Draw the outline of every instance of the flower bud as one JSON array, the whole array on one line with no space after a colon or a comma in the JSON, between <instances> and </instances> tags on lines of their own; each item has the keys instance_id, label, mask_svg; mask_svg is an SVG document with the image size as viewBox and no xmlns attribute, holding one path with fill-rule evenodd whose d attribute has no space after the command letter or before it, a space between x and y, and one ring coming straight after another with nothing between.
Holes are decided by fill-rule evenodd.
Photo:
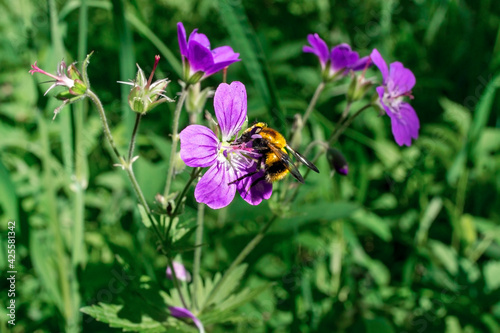
<instances>
[{"instance_id":1,"label":"flower bud","mask_svg":"<svg viewBox=\"0 0 500 333\"><path fill-rule=\"evenodd\" d=\"M332 171L335 171L342 175L347 175L348 173L348 165L346 160L342 153L337 149L335 148L328 148L327 153L327 158L331 168L332 168Z\"/></svg>"},{"instance_id":2,"label":"flower bud","mask_svg":"<svg viewBox=\"0 0 500 333\"><path fill-rule=\"evenodd\" d=\"M176 276L178 280L183 281L190 282L191 280L191 275L182 264L174 261L172 264L174 269L175 275ZM172 270L169 265L166 270L166 277L171 280L173 280L173 277Z\"/></svg>"},{"instance_id":3,"label":"flower bud","mask_svg":"<svg viewBox=\"0 0 500 333\"><path fill-rule=\"evenodd\" d=\"M372 80L366 79L364 73L360 75L352 75L350 84L348 88L347 95L347 101L350 103L360 100L371 87L373 84Z\"/></svg>"},{"instance_id":4,"label":"flower bud","mask_svg":"<svg viewBox=\"0 0 500 333\"><path fill-rule=\"evenodd\" d=\"M201 89L201 85L199 81L197 83L189 85L188 90L188 94L187 94L185 106L187 111L191 113L198 113L202 112L205 106L206 102L208 98L213 96L214 91L208 87L202 90Z\"/></svg>"},{"instance_id":5,"label":"flower bud","mask_svg":"<svg viewBox=\"0 0 500 333\"><path fill-rule=\"evenodd\" d=\"M168 102L172 102L173 100L166 96L164 93L167 86L170 81L167 79L162 79L152 83L152 79L156 68L160 58L159 56L155 56L155 61L153 69L148 80L145 75L142 69L137 64L138 70L135 81L131 82L118 82L121 83L131 85L133 86L128 97L128 102L131 109L135 112L142 114L152 110L161 103Z\"/></svg>"}]
</instances>

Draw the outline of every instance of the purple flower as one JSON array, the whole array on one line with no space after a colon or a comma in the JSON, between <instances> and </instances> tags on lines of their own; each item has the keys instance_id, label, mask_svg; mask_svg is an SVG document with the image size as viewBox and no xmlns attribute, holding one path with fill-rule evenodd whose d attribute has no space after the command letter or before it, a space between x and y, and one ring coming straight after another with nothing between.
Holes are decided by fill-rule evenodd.
<instances>
[{"instance_id":1,"label":"purple flower","mask_svg":"<svg viewBox=\"0 0 500 333\"><path fill-rule=\"evenodd\" d=\"M205 34L197 33L198 29L194 29L186 42L186 31L181 21L177 25L179 46L183 61L184 75L184 80L189 83L195 83L227 67L233 63L239 61L239 53L235 53L230 46L223 46L210 50L210 42Z\"/></svg>"},{"instance_id":2,"label":"purple flower","mask_svg":"<svg viewBox=\"0 0 500 333\"><path fill-rule=\"evenodd\" d=\"M351 50L351 47L347 44L341 44L334 47L329 51L326 43L320 38L318 34L308 34L308 41L311 46L303 46L303 52L315 54L319 59L321 65L323 77L325 81L330 81L337 78L340 78L348 74L349 70L356 71L365 70L370 64L369 57L364 57L360 59L358 53Z\"/></svg>"},{"instance_id":3,"label":"purple flower","mask_svg":"<svg viewBox=\"0 0 500 333\"><path fill-rule=\"evenodd\" d=\"M398 62L394 62L390 64L390 69L388 69L387 64L380 54L377 49L374 49L370 56L372 60L382 74L383 80L383 85L376 88L380 102L388 115L391 119L392 130L396 143L401 146L404 145L410 146L413 139L418 139L420 124L416 113L409 103L404 101L405 96L412 98L411 91L416 82L414 74L408 69L404 67L402 63Z\"/></svg>"},{"instance_id":4,"label":"purple flower","mask_svg":"<svg viewBox=\"0 0 500 333\"><path fill-rule=\"evenodd\" d=\"M202 125L191 125L185 128L180 134L181 147L180 154L183 161L190 167L210 167L205 173L196 186L195 195L197 202L206 203L210 208L217 209L227 206L233 199L237 190L245 201L253 205L259 205L263 199L269 199L272 193L272 185L264 180L254 184L255 180L263 177L264 172L260 171L251 176L243 178L243 176L256 170L257 166L256 160L261 156L254 151L250 144L245 143L236 145L231 144L245 121L247 114L247 98L245 86L240 82L233 82L229 85L224 82L218 86L214 98L214 108L222 136L220 140L213 131Z\"/></svg>"},{"instance_id":5,"label":"purple flower","mask_svg":"<svg viewBox=\"0 0 500 333\"><path fill-rule=\"evenodd\" d=\"M174 261L173 264L174 271L176 276L178 280L189 282L191 281L191 275L182 264ZM171 280L173 280L173 275L170 266L168 266L166 270L166 277Z\"/></svg>"},{"instance_id":6,"label":"purple flower","mask_svg":"<svg viewBox=\"0 0 500 333\"><path fill-rule=\"evenodd\" d=\"M198 329L200 333L204 333L205 331L203 325L199 319L187 309L179 307L172 307L174 306L168 308L172 316L178 318L191 318Z\"/></svg>"}]
</instances>

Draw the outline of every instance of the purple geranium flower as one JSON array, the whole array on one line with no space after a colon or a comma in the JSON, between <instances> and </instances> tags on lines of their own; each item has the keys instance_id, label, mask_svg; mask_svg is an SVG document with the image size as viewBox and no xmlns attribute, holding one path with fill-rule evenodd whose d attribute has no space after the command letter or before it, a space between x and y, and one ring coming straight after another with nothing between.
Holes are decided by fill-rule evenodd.
<instances>
[{"instance_id":1,"label":"purple geranium flower","mask_svg":"<svg viewBox=\"0 0 500 333\"><path fill-rule=\"evenodd\" d=\"M191 83L195 83L227 67L233 63L239 61L239 53L235 53L230 46L223 46L210 50L210 42L205 34L197 33L198 29L194 29L186 42L186 31L181 21L177 25L179 46L183 61L184 73L184 81Z\"/></svg>"},{"instance_id":2,"label":"purple geranium flower","mask_svg":"<svg viewBox=\"0 0 500 333\"><path fill-rule=\"evenodd\" d=\"M198 329L200 333L204 333L205 332L204 327L200 320L192 313L188 310L184 308L180 307L173 307L173 306L168 308L172 316L178 318L191 318Z\"/></svg>"},{"instance_id":3,"label":"purple geranium flower","mask_svg":"<svg viewBox=\"0 0 500 333\"><path fill-rule=\"evenodd\" d=\"M339 78L347 75L350 70L355 71L366 69L370 64L370 60L368 56L360 59L358 53L351 50L351 47L347 44L341 44L334 47L329 51L326 43L320 38L318 34L308 34L308 41L311 46L307 45L303 47L303 52L315 54L319 59L325 81L330 81L336 78Z\"/></svg>"},{"instance_id":4,"label":"purple geranium flower","mask_svg":"<svg viewBox=\"0 0 500 333\"><path fill-rule=\"evenodd\" d=\"M272 193L272 185L263 180L255 184L253 182L265 174L262 170L251 176L242 178L246 174L252 173L257 167L256 161L260 155L254 151L250 144L245 143L236 145L231 144L245 121L247 114L247 99L245 86L240 82L233 82L229 85L224 82L218 86L214 98L214 108L222 136L220 140L213 131L202 125L191 125L185 128L180 134L181 147L180 152L181 158L190 167L210 167L197 184L195 191L195 197L198 202L204 203L214 209L225 207L232 201L237 190L245 201L253 205L258 205L264 199L269 199Z\"/></svg>"},{"instance_id":5,"label":"purple geranium flower","mask_svg":"<svg viewBox=\"0 0 500 333\"><path fill-rule=\"evenodd\" d=\"M388 69L387 64L376 48L371 53L371 58L382 74L383 80L383 85L376 88L380 102L388 115L391 119L392 130L396 143L401 146L404 145L410 146L413 139L418 139L420 124L416 113L410 104L404 101L405 96L412 98L411 91L416 82L414 74L408 69L404 67L402 63L398 62L394 62L390 64L390 69Z\"/></svg>"}]
</instances>

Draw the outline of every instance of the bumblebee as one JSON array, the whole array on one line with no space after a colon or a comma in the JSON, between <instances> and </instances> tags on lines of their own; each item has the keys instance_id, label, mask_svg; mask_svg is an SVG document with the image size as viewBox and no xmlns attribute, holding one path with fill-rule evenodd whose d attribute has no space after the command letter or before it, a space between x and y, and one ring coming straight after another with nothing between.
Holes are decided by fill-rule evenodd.
<instances>
[{"instance_id":1,"label":"bumblebee","mask_svg":"<svg viewBox=\"0 0 500 333\"><path fill-rule=\"evenodd\" d=\"M264 176L254 181L251 187L263 180L271 183L282 179L290 172L299 182L304 183L304 179L289 157L288 151L299 161L315 172L320 173L315 165L299 153L292 149L287 143L282 134L275 130L267 126L267 124L262 122L257 122L242 133L242 135L232 144L236 145L251 142L252 144L252 149L261 154L261 157L258 162L258 167L257 171L245 175L236 180L237 181L255 174L264 168Z\"/></svg>"}]
</instances>

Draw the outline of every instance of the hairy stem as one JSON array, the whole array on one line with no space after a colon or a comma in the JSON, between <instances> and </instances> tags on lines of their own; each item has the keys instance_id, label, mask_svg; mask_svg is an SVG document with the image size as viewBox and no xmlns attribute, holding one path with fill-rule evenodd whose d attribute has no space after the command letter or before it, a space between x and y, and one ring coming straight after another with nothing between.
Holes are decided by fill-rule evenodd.
<instances>
[{"instance_id":1,"label":"hairy stem","mask_svg":"<svg viewBox=\"0 0 500 333\"><path fill-rule=\"evenodd\" d=\"M290 142L293 144L295 144L294 140L297 134L301 132L301 131L305 126L307 122L307 121L315 107L318 99L325 87L325 84L322 80L319 85L318 85L308 106L302 118L302 122L299 122L298 126L295 131L292 135Z\"/></svg>"},{"instance_id":2,"label":"hairy stem","mask_svg":"<svg viewBox=\"0 0 500 333\"><path fill-rule=\"evenodd\" d=\"M128 156L128 163L131 163L135 146L135 141L142 115L141 113L137 113L136 118L136 119L133 130L129 147Z\"/></svg>"},{"instance_id":3,"label":"hairy stem","mask_svg":"<svg viewBox=\"0 0 500 333\"><path fill-rule=\"evenodd\" d=\"M164 196L167 200L170 191L173 175L175 160L177 149L177 144L179 140L178 136L178 132L179 120L182 108L188 93L188 87L184 87L181 92L181 94L174 113L173 123L171 152L169 160L169 165L164 193Z\"/></svg>"},{"instance_id":4,"label":"hairy stem","mask_svg":"<svg viewBox=\"0 0 500 333\"><path fill-rule=\"evenodd\" d=\"M197 291L197 287L198 281L200 277L200 269L202 249L201 246L203 239L204 210L206 204L200 203L198 205L197 223L196 238L195 244L196 248L194 254L193 280L192 306L194 309L198 309L197 298L196 299Z\"/></svg>"}]
</instances>

